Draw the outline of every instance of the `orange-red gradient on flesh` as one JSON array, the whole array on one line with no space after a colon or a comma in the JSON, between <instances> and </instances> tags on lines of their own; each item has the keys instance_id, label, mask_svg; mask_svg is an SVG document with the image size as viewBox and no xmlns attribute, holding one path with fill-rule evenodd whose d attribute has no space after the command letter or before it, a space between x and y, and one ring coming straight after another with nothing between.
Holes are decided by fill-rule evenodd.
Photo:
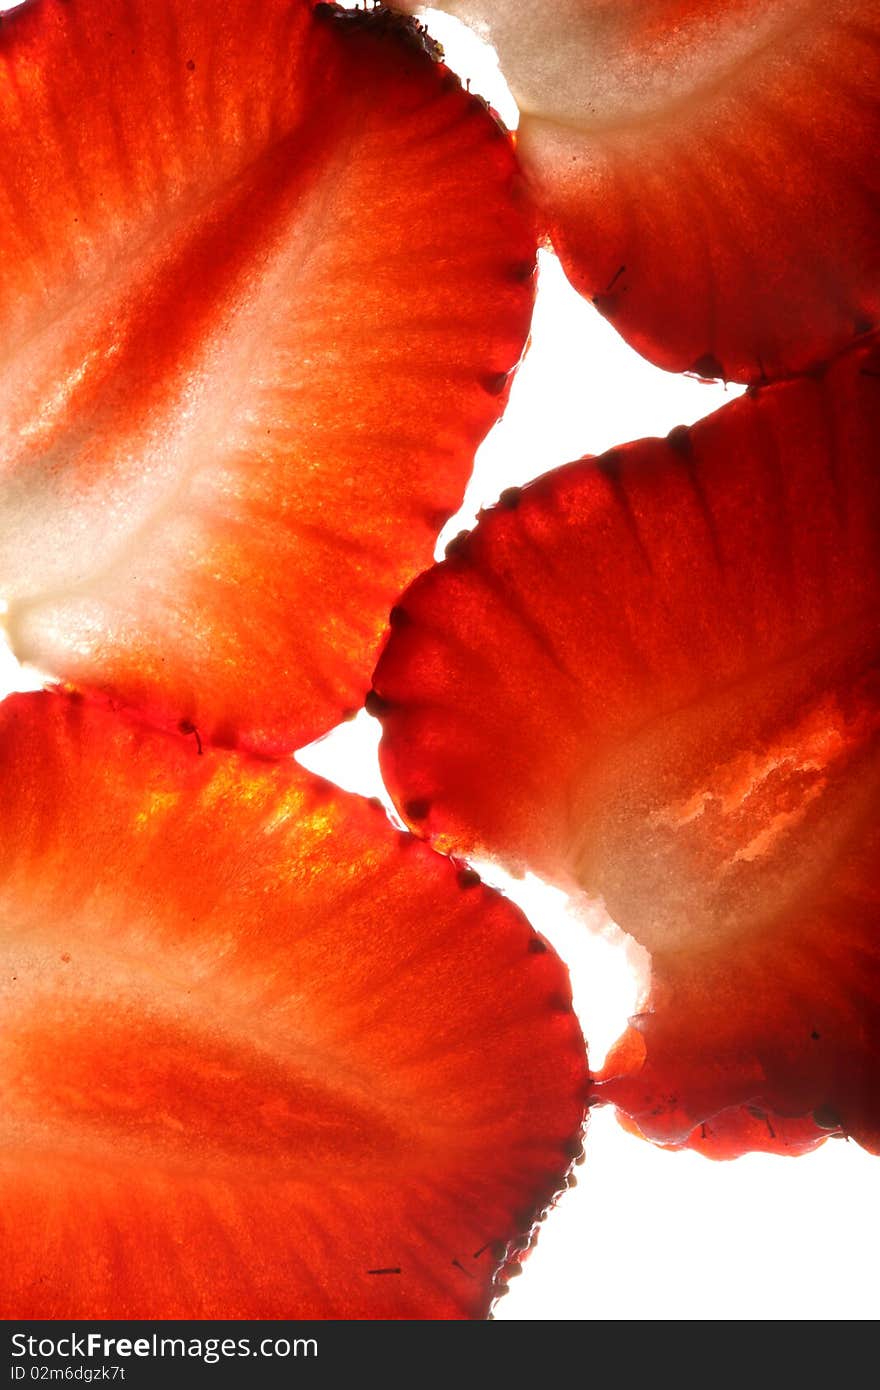
<instances>
[{"instance_id":1,"label":"orange-red gradient on flesh","mask_svg":"<svg viewBox=\"0 0 880 1390\"><path fill-rule=\"evenodd\" d=\"M382 754L387 781L406 816L441 849L540 873L574 894L604 900L609 914L652 953L651 997L605 1069L604 1097L617 1099L653 1138L678 1145L715 1113L744 1105L791 1118L816 1112L824 1129L842 1128L870 1148L880 1148L880 888L876 811L880 782L878 661L880 597L880 352L868 340L816 375L751 392L692 428L566 467L509 496L404 596L374 681L385 726Z\"/></svg>"},{"instance_id":2,"label":"orange-red gradient on flesh","mask_svg":"<svg viewBox=\"0 0 880 1390\"><path fill-rule=\"evenodd\" d=\"M291 762L270 764L155 731L56 692L12 697L0 706L2 1035L0 1039L0 1306L22 1317L464 1318L485 1316L507 1262L528 1239L531 1226L559 1189L578 1146L586 1082L585 1054L564 968L513 906L389 824L381 810L313 778Z\"/></svg>"},{"instance_id":3,"label":"orange-red gradient on flesh","mask_svg":"<svg viewBox=\"0 0 880 1390\"><path fill-rule=\"evenodd\" d=\"M441 0L441 6L471 24L497 47L504 74L520 107L519 157L568 275L642 354L669 369L756 383L825 359L880 316L880 10L873 0L511 0Z\"/></svg>"},{"instance_id":4,"label":"orange-red gradient on flesh","mask_svg":"<svg viewBox=\"0 0 880 1390\"><path fill-rule=\"evenodd\" d=\"M526 335L532 299L533 227L516 203L518 177L509 140L483 107L429 56L408 21L346 16L296 0L215 4L202 0L34 0L0 26L0 337L0 598L10 603L7 624L16 655L77 685L100 690L164 726L195 725L204 740L275 754L307 743L362 703L394 597L430 559L437 530L460 501L476 445L498 414Z\"/></svg>"}]
</instances>

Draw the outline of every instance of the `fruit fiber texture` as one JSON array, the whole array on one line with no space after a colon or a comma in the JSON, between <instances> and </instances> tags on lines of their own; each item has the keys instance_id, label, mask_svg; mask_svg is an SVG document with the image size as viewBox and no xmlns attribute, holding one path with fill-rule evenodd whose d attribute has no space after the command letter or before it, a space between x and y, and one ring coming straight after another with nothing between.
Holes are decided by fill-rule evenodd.
<instances>
[{"instance_id":1,"label":"fruit fiber texture","mask_svg":"<svg viewBox=\"0 0 880 1390\"><path fill-rule=\"evenodd\" d=\"M442 0L442 5L496 45L502 69L521 110L517 150L548 230L572 281L642 354L668 369L749 382L780 377L827 358L880 318L880 14L872 0L538 0Z\"/></svg>"},{"instance_id":2,"label":"fruit fiber texture","mask_svg":"<svg viewBox=\"0 0 880 1390\"><path fill-rule=\"evenodd\" d=\"M199 756L193 739L153 731L97 706L56 692L13 696L0 706L0 834L4 847L0 877L0 1308L24 1318L482 1318L539 1214L554 1198L578 1149L586 1083L585 1056L564 967L512 905L387 823L382 810L318 781L291 762L272 764L216 749Z\"/></svg>"},{"instance_id":3,"label":"fruit fiber texture","mask_svg":"<svg viewBox=\"0 0 880 1390\"><path fill-rule=\"evenodd\" d=\"M880 856L876 812L880 771L880 482L876 442L880 425L880 351L870 340L812 376L756 390L694 426L558 470L509 495L403 596L374 679L386 781L407 820L441 850L543 875L576 896L604 902L611 917L651 952L650 996L605 1068L599 1094L618 1103L652 1139L679 1145L722 1110L728 1150L737 1106L790 1118L815 1114L826 1133L840 1128L871 1149L880 1149ZM750 1148L755 1116L746 1109L740 1126L743 1146Z\"/></svg>"},{"instance_id":4,"label":"fruit fiber texture","mask_svg":"<svg viewBox=\"0 0 880 1390\"><path fill-rule=\"evenodd\" d=\"M308 743L362 703L392 604L402 587L430 561L437 531L460 501L477 444L499 413L527 331L533 294L534 228L517 203L517 176L510 142L482 105L429 56L410 22L353 20L301 0L216 4L203 0L35 0L0 25L0 575L11 643L18 657L84 689L99 691L162 726L196 725L203 740L275 755Z\"/></svg>"}]
</instances>

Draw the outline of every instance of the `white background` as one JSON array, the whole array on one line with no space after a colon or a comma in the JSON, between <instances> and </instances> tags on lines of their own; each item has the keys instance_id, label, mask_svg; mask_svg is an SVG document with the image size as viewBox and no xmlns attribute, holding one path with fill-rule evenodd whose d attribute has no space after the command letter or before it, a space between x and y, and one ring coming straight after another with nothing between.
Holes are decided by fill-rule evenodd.
<instances>
[{"instance_id":1,"label":"white background","mask_svg":"<svg viewBox=\"0 0 880 1390\"><path fill-rule=\"evenodd\" d=\"M832 1140L815 1154L796 1160L756 1155L723 1165L693 1155L664 1153L621 1132L609 1111L594 1115L577 1187L566 1194L542 1230L537 1248L495 1312L498 1319L874 1319L880 1310L876 1264L880 1238L875 1161L853 1144ZM444 532L444 540L472 522L478 506L491 503L501 490L582 455L696 420L737 392L662 373L635 356L595 312L569 288L554 257L542 252L540 288L531 348L515 384L505 418L482 447L464 508ZM568 920L561 895L537 883L509 888L540 929L555 943L572 971L576 1005L597 1065L635 1004L635 986L616 947ZM303 762L351 789L372 794L379 790L375 751L378 726L363 715L300 756ZM447 60L514 125L517 114L488 51L454 21L430 12L429 27L446 46ZM0 689L39 684L33 673L21 672L0 646Z\"/></svg>"}]
</instances>

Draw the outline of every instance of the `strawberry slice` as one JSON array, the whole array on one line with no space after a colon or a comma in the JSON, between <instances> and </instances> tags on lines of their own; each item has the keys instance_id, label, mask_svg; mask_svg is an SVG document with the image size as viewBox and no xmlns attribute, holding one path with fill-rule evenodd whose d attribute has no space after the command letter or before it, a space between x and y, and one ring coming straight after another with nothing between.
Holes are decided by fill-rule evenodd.
<instances>
[{"instance_id":1,"label":"strawberry slice","mask_svg":"<svg viewBox=\"0 0 880 1390\"><path fill-rule=\"evenodd\" d=\"M798 1118L781 1117L753 1105L729 1108L714 1115L709 1123L703 1121L685 1141L662 1146L671 1149L692 1149L713 1160L722 1161L742 1156L745 1152L764 1152L782 1156L797 1157L810 1152L822 1145L829 1136L828 1127L823 1128L810 1116ZM639 1138L644 1138L642 1130L626 1113L618 1110L617 1119L623 1129Z\"/></svg>"},{"instance_id":2,"label":"strawberry slice","mask_svg":"<svg viewBox=\"0 0 880 1390\"><path fill-rule=\"evenodd\" d=\"M540 873L575 895L604 900L609 915L651 952L653 977L647 1007L605 1072L604 1096L618 1101L652 1138L679 1145L716 1112L745 1104L787 1118L814 1112L871 1148L880 1148L880 854L875 816L880 779L880 486L876 449L880 418L880 350L876 342L856 347L821 374L756 390L693 427L554 472L504 499L444 562L415 583L396 612L392 637L376 672L373 706L384 719L383 762L387 781L406 817L441 849Z\"/></svg>"},{"instance_id":3,"label":"strawberry slice","mask_svg":"<svg viewBox=\"0 0 880 1390\"><path fill-rule=\"evenodd\" d=\"M664 367L751 382L777 377L825 358L880 318L880 14L874 0L714 0L479 0L440 0L440 5L471 24L497 46L503 71L522 110L518 151L568 274L639 351Z\"/></svg>"},{"instance_id":4,"label":"strawberry slice","mask_svg":"<svg viewBox=\"0 0 880 1390\"><path fill-rule=\"evenodd\" d=\"M20 1317L460 1318L485 1316L502 1270L563 1181L578 1147L586 1080L584 1043L571 1008L566 970L513 906L388 824L380 809L322 783L297 767L210 749L200 758L193 740L146 729L97 705L43 692L12 697L0 707L2 871L0 1094L0 1303Z\"/></svg>"},{"instance_id":5,"label":"strawberry slice","mask_svg":"<svg viewBox=\"0 0 880 1390\"><path fill-rule=\"evenodd\" d=\"M426 52L409 20L346 19L302 1L77 0L27 5L0 25L0 337L0 597L9 603L7 624L17 656L82 688L98 688L164 726L196 726L203 739L274 755L309 742L362 702L394 597L431 558L436 532L460 499L477 443L498 414L529 324L535 232L513 198L517 177L510 142L480 103Z\"/></svg>"}]
</instances>

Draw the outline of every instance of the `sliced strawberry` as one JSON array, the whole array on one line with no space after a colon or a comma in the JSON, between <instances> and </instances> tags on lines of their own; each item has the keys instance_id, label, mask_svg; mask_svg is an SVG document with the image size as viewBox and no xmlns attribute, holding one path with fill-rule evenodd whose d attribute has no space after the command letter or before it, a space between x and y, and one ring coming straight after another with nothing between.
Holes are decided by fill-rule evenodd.
<instances>
[{"instance_id":1,"label":"sliced strawberry","mask_svg":"<svg viewBox=\"0 0 880 1390\"><path fill-rule=\"evenodd\" d=\"M2 871L0 1094L0 1303L20 1317L212 1317L456 1318L484 1316L502 1270L558 1188L577 1149L586 1083L585 1057L564 968L511 905L387 823L381 810L321 783L289 761L275 765L212 749L199 757L194 740L153 732L87 702L43 693L12 697L0 707Z\"/></svg>"},{"instance_id":2,"label":"sliced strawberry","mask_svg":"<svg viewBox=\"0 0 880 1390\"><path fill-rule=\"evenodd\" d=\"M441 6L471 23L497 46L504 73L522 110L518 150L569 275L640 352L667 368L751 382L788 373L827 356L880 317L880 14L875 0L714 0L471 0L441 0Z\"/></svg>"},{"instance_id":3,"label":"sliced strawberry","mask_svg":"<svg viewBox=\"0 0 880 1390\"><path fill-rule=\"evenodd\" d=\"M796 1157L811 1152L823 1144L828 1137L828 1128L818 1125L811 1116L791 1119L772 1114L756 1106L740 1106L724 1110L697 1126L684 1142L663 1146L676 1149L688 1148L716 1161L732 1160L748 1152L760 1152L790 1157ZM643 1131L626 1113L617 1110L617 1118L623 1129L643 1139Z\"/></svg>"},{"instance_id":4,"label":"sliced strawberry","mask_svg":"<svg viewBox=\"0 0 880 1390\"><path fill-rule=\"evenodd\" d=\"M393 635L376 671L374 707L383 712L385 778L409 820L444 850L543 874L574 894L604 899L607 912L654 957L651 995L604 1087L652 1137L678 1144L718 1111L745 1104L790 1118L817 1111L872 1148L880 1148L880 850L875 821L880 775L880 477L875 450L880 422L880 350L864 344L819 375L752 392L693 427L567 467L506 498L442 564L415 583L396 612Z\"/></svg>"},{"instance_id":5,"label":"sliced strawberry","mask_svg":"<svg viewBox=\"0 0 880 1390\"><path fill-rule=\"evenodd\" d=\"M79 686L97 688L166 726L196 725L203 739L274 754L310 741L362 702L392 602L404 584L429 562L437 530L459 501L477 443L496 417L526 333L532 297L533 228L513 198L517 176L509 141L479 102L425 52L408 21L338 20L300 0L229 0L78 0L27 6L0 25L0 335L0 589L16 654Z\"/></svg>"}]
</instances>

